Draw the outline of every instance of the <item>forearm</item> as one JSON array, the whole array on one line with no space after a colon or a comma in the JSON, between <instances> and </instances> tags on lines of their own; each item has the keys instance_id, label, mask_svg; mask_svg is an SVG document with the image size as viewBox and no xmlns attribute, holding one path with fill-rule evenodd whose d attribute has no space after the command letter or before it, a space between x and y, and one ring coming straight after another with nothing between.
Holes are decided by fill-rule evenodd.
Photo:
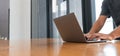
<instances>
[{"instance_id":1,"label":"forearm","mask_svg":"<svg viewBox=\"0 0 120 56\"><path fill-rule=\"evenodd\" d=\"M109 35L113 37L111 38L114 39L120 37L120 26L117 27L117 28L112 31Z\"/></svg>"},{"instance_id":2,"label":"forearm","mask_svg":"<svg viewBox=\"0 0 120 56\"><path fill-rule=\"evenodd\" d=\"M99 24L101 23L96 22L91 29L89 33L98 33L101 29L103 26L104 25Z\"/></svg>"},{"instance_id":3,"label":"forearm","mask_svg":"<svg viewBox=\"0 0 120 56\"><path fill-rule=\"evenodd\" d=\"M94 24L90 31L88 32L91 33L98 33L100 31L104 24L106 20L107 16L101 15L98 19Z\"/></svg>"}]
</instances>

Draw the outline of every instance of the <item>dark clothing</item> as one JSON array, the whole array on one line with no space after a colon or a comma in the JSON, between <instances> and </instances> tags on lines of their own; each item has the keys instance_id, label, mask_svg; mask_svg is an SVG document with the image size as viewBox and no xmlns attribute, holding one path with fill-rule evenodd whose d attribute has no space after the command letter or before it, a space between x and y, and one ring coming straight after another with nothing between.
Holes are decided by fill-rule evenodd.
<instances>
[{"instance_id":1,"label":"dark clothing","mask_svg":"<svg viewBox=\"0 0 120 56\"><path fill-rule=\"evenodd\" d=\"M101 15L105 15L109 17L112 16L114 22L116 26L119 26L120 24L120 0L104 0L102 4L102 8Z\"/></svg>"}]
</instances>

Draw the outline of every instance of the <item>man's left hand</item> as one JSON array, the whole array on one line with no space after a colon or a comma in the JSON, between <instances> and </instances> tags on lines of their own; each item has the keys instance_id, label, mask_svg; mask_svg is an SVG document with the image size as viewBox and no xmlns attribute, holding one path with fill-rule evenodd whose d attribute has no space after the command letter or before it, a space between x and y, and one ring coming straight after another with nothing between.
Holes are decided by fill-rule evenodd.
<instances>
[{"instance_id":1,"label":"man's left hand","mask_svg":"<svg viewBox=\"0 0 120 56\"><path fill-rule=\"evenodd\" d=\"M107 40L113 40L113 37L108 34L98 33L94 33L92 36L92 38L102 39Z\"/></svg>"}]
</instances>

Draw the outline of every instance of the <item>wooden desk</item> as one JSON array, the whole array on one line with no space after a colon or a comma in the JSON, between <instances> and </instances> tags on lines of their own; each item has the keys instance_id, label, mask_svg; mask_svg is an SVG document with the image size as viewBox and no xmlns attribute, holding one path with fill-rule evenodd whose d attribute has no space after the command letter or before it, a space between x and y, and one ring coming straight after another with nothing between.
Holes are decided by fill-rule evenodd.
<instances>
[{"instance_id":1,"label":"wooden desk","mask_svg":"<svg viewBox=\"0 0 120 56\"><path fill-rule=\"evenodd\" d=\"M12 44L10 41L6 40L0 40L0 56L120 56L120 41L115 40L111 42L101 43L72 43L64 42L64 43L59 40L59 39L35 39L31 40L27 40L23 41L24 40L19 40L19 42L17 42L14 40Z\"/></svg>"}]
</instances>

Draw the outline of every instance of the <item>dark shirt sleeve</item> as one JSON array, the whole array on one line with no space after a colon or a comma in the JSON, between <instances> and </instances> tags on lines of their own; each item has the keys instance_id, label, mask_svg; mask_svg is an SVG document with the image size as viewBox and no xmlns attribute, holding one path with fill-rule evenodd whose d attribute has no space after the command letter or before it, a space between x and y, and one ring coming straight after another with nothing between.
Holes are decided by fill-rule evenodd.
<instances>
[{"instance_id":1,"label":"dark shirt sleeve","mask_svg":"<svg viewBox=\"0 0 120 56\"><path fill-rule=\"evenodd\" d=\"M102 7L101 14L99 15L104 15L110 17L110 11L109 6L110 6L108 2L110 1L108 0L104 0L102 4L102 5L101 9Z\"/></svg>"}]
</instances>

